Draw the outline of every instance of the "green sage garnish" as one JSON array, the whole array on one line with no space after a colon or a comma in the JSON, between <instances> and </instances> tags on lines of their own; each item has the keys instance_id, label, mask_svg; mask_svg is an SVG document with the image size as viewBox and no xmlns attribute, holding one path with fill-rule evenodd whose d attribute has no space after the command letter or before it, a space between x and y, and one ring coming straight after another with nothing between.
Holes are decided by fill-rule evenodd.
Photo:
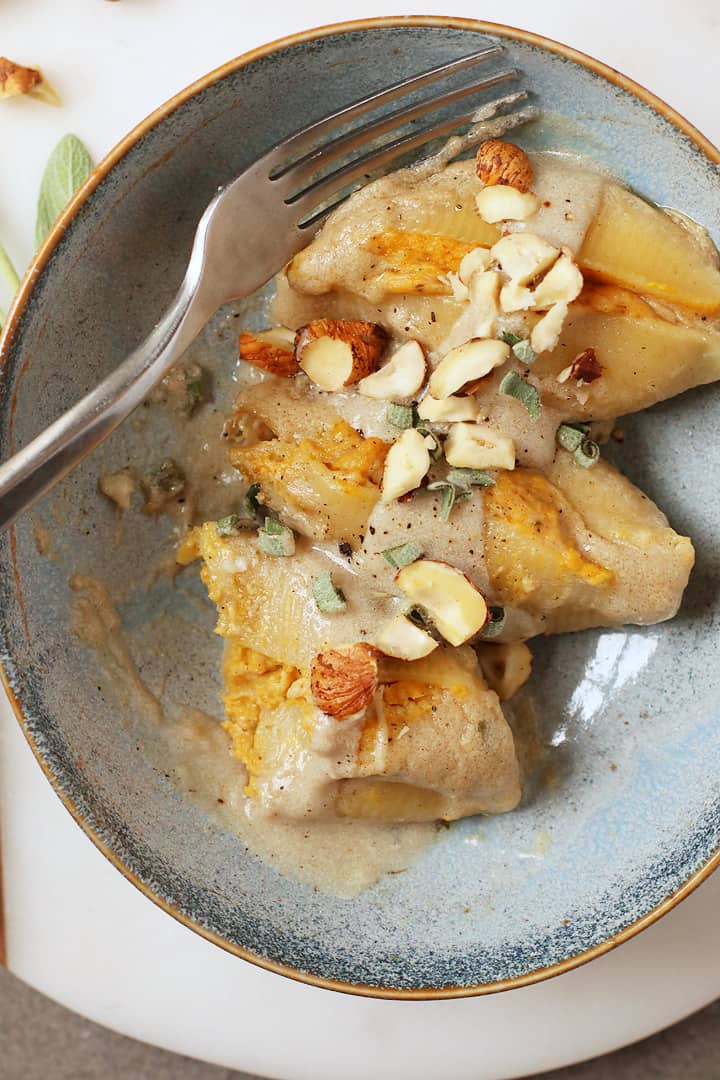
<instances>
[{"instance_id":1,"label":"green sage garnish","mask_svg":"<svg viewBox=\"0 0 720 1080\"><path fill-rule=\"evenodd\" d=\"M573 453L577 449L587 437L589 430L589 425L578 423L561 423L556 432L556 442L563 448Z\"/></svg>"},{"instance_id":2,"label":"green sage garnish","mask_svg":"<svg viewBox=\"0 0 720 1080\"><path fill-rule=\"evenodd\" d=\"M264 526L258 530L258 547L265 554L278 557L289 557L295 553L295 537L291 529L274 519L266 516Z\"/></svg>"},{"instance_id":3,"label":"green sage garnish","mask_svg":"<svg viewBox=\"0 0 720 1080\"><path fill-rule=\"evenodd\" d=\"M443 455L443 447L438 437L431 431L421 424L417 423L416 427L419 433L425 438L431 438L434 442L434 446L429 452L431 459L436 462L442 459Z\"/></svg>"},{"instance_id":4,"label":"green sage garnish","mask_svg":"<svg viewBox=\"0 0 720 1080\"><path fill-rule=\"evenodd\" d=\"M408 429L415 427L416 416L415 411L412 406L394 403L388 403L386 410L386 420L393 426L399 429Z\"/></svg>"},{"instance_id":5,"label":"green sage garnish","mask_svg":"<svg viewBox=\"0 0 720 1080\"><path fill-rule=\"evenodd\" d=\"M416 542L412 541L389 549L382 550L382 555L390 565L397 569L401 569L406 566L416 561L422 557L424 552L422 546Z\"/></svg>"},{"instance_id":6,"label":"green sage garnish","mask_svg":"<svg viewBox=\"0 0 720 1080\"><path fill-rule=\"evenodd\" d=\"M600 448L597 442L589 438L590 424L582 422L572 423L565 422L559 425L556 434L556 441L564 449L572 453L575 463L583 467L588 468L595 464L600 457Z\"/></svg>"},{"instance_id":7,"label":"green sage garnish","mask_svg":"<svg viewBox=\"0 0 720 1080\"><path fill-rule=\"evenodd\" d=\"M204 383L205 382L203 369L198 365L194 364L184 369L185 393L184 411L188 417L192 416L195 411L206 399Z\"/></svg>"},{"instance_id":8,"label":"green sage garnish","mask_svg":"<svg viewBox=\"0 0 720 1080\"><path fill-rule=\"evenodd\" d=\"M253 483L247 490L243 500L243 507L248 514L253 517L259 517L262 513L262 509L258 497L260 490L260 483Z\"/></svg>"},{"instance_id":9,"label":"green sage garnish","mask_svg":"<svg viewBox=\"0 0 720 1080\"><path fill-rule=\"evenodd\" d=\"M532 419L538 419L541 412L541 403L537 389L530 383L513 371L509 371L503 378L499 386L499 392L517 399L523 404Z\"/></svg>"},{"instance_id":10,"label":"green sage garnish","mask_svg":"<svg viewBox=\"0 0 720 1080\"><path fill-rule=\"evenodd\" d=\"M444 481L437 481L427 485L427 491L437 491L441 493L440 519L444 522L448 521L454 505L456 497L456 488L451 484Z\"/></svg>"},{"instance_id":11,"label":"green sage garnish","mask_svg":"<svg viewBox=\"0 0 720 1080\"><path fill-rule=\"evenodd\" d=\"M446 478L448 482L456 486L464 487L475 486L487 487L495 484L495 480L490 474L483 470L468 468L454 468L449 471Z\"/></svg>"},{"instance_id":12,"label":"green sage garnish","mask_svg":"<svg viewBox=\"0 0 720 1080\"><path fill-rule=\"evenodd\" d=\"M427 485L427 491L439 491L441 495L440 517L441 521L446 522L448 521L455 505L460 502L464 501L472 496L471 490L460 488L446 480L444 481L436 481Z\"/></svg>"},{"instance_id":13,"label":"green sage garnish","mask_svg":"<svg viewBox=\"0 0 720 1080\"><path fill-rule=\"evenodd\" d=\"M522 362L529 365L533 363L537 356L530 343L529 339L523 338L511 332L504 332L500 335L500 339L510 346L515 356Z\"/></svg>"},{"instance_id":14,"label":"green sage garnish","mask_svg":"<svg viewBox=\"0 0 720 1080\"><path fill-rule=\"evenodd\" d=\"M346 599L342 590L335 586L329 571L323 571L312 580L312 593L319 610L325 614L344 612L347 607Z\"/></svg>"},{"instance_id":15,"label":"green sage garnish","mask_svg":"<svg viewBox=\"0 0 720 1080\"><path fill-rule=\"evenodd\" d=\"M526 365L530 365L536 360L537 356L528 339L522 339L512 345L512 350L517 359Z\"/></svg>"},{"instance_id":16,"label":"green sage garnish","mask_svg":"<svg viewBox=\"0 0 720 1080\"><path fill-rule=\"evenodd\" d=\"M171 495L179 493L185 485L185 476L179 465L172 458L166 458L154 469L147 474L147 482L161 491Z\"/></svg>"},{"instance_id":17,"label":"green sage garnish","mask_svg":"<svg viewBox=\"0 0 720 1080\"><path fill-rule=\"evenodd\" d=\"M592 467L600 458L600 448L597 442L588 438L584 438L581 443L575 450L573 456L575 463L586 468Z\"/></svg>"},{"instance_id":18,"label":"green sage garnish","mask_svg":"<svg viewBox=\"0 0 720 1080\"><path fill-rule=\"evenodd\" d=\"M235 535L241 531L242 527L241 518L236 514L231 514L216 521L216 531L219 536L225 537Z\"/></svg>"},{"instance_id":19,"label":"green sage garnish","mask_svg":"<svg viewBox=\"0 0 720 1080\"><path fill-rule=\"evenodd\" d=\"M488 611L488 620L480 635L487 640L498 636L503 632L506 617L505 610L502 606L489 606Z\"/></svg>"},{"instance_id":20,"label":"green sage garnish","mask_svg":"<svg viewBox=\"0 0 720 1080\"><path fill-rule=\"evenodd\" d=\"M182 470L172 458L166 458L156 467L148 471L141 481L145 496L145 511L149 513L160 513L175 498L179 498L183 493L185 486L185 476Z\"/></svg>"},{"instance_id":21,"label":"green sage garnish","mask_svg":"<svg viewBox=\"0 0 720 1080\"><path fill-rule=\"evenodd\" d=\"M93 162L88 150L78 137L70 133L63 137L52 152L45 168L41 182L38 200L36 227L36 242L39 246L44 240L58 217L77 190L93 171Z\"/></svg>"},{"instance_id":22,"label":"green sage garnish","mask_svg":"<svg viewBox=\"0 0 720 1080\"><path fill-rule=\"evenodd\" d=\"M507 331L500 334L500 339L512 348L523 340L523 338L511 332Z\"/></svg>"}]
</instances>

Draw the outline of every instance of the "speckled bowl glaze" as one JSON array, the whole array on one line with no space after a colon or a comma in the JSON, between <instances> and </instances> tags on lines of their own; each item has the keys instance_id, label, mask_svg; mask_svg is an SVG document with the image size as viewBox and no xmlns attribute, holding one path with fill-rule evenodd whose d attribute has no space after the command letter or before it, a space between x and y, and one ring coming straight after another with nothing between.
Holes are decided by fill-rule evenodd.
<instances>
[{"instance_id":1,"label":"speckled bowl glaze","mask_svg":"<svg viewBox=\"0 0 720 1080\"><path fill-rule=\"evenodd\" d=\"M278 874L173 787L144 748L147 734L136 700L113 697L98 674L96 659L70 632L71 572L96 572L116 593L143 679L175 702L191 703L217 716L218 648L210 605L162 580L151 589L133 586L168 548L168 525L133 511L119 535L117 517L97 496L97 470L141 459L147 448L128 423L0 543L0 647L8 687L24 731L47 776L71 813L116 867L165 910L218 945L275 971L326 987L380 996L433 997L473 994L519 986L564 971L611 948L655 920L699 883L718 863L720 734L718 646L720 395L717 386L693 392L627 422L620 464L697 544L698 560L679 618L665 626L581 633L535 643L535 698L541 704L540 735L552 762L555 784L530 791L517 813L492 819L469 819L443 831L418 863L350 900L328 896ZM329 110L420 70L499 40L547 113L519 135L525 146L567 148L590 154L655 202L678 207L707 226L720 243L720 155L689 125L650 94L595 61L531 34L464 20L410 18L379 20L309 32L232 61L164 105L112 152L70 207L39 254L14 307L2 343L1 455L14 451L114 367L147 334L180 283L196 221L215 190L283 137ZM235 344L220 322L212 328L218 380L232 365ZM32 528L40 522L53 534L50 553L39 556ZM152 429L153 452L171 448L172 432Z\"/></svg>"}]
</instances>

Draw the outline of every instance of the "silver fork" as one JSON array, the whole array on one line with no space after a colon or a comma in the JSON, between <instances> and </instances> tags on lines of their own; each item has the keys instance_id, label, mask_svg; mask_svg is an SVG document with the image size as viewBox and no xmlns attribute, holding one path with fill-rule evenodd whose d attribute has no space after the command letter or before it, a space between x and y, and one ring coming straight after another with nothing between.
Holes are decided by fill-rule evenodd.
<instances>
[{"instance_id":1,"label":"silver fork","mask_svg":"<svg viewBox=\"0 0 720 1080\"><path fill-rule=\"evenodd\" d=\"M323 119L282 142L217 193L200 220L184 280L174 302L144 342L114 372L24 448L0 466L0 532L79 463L133 411L174 364L220 306L250 294L263 285L312 238L327 214L349 196L348 187L389 166L396 158L475 122L469 133L452 143L452 157L474 142L499 135L534 115L532 107L501 115L501 110L526 98L523 90L415 132L406 133L371 149L373 141L421 117L518 77L518 70L510 68L396 111L328 138L367 113L437 81L502 54L501 46L493 46L441 65L371 95ZM317 175L338 160L340 165L329 173Z\"/></svg>"}]
</instances>

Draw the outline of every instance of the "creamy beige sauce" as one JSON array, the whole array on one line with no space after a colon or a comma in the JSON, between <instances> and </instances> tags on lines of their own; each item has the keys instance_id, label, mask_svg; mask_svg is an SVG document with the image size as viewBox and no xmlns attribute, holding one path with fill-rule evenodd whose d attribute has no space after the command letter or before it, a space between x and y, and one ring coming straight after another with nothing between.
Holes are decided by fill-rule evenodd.
<instances>
[{"instance_id":1,"label":"creamy beige sauce","mask_svg":"<svg viewBox=\"0 0 720 1080\"><path fill-rule=\"evenodd\" d=\"M148 689L140 676L125 639L119 614L104 583L93 575L77 573L71 577L69 584L76 596L71 609L71 629L80 640L94 650L98 660L115 687L120 690L120 698L156 723L163 718L160 702Z\"/></svg>"},{"instance_id":2,"label":"creamy beige sauce","mask_svg":"<svg viewBox=\"0 0 720 1080\"><path fill-rule=\"evenodd\" d=\"M223 828L238 835L255 854L271 863L282 874L305 881L324 891L344 896L352 896L373 885L385 875L404 872L432 844L437 835L436 824L375 824L356 820L314 821L310 813L301 821L285 820L266 814L261 806L244 797L245 773L242 764L228 754L226 735L216 722L195 710L188 709L167 729L165 745L172 775L180 788L208 810Z\"/></svg>"},{"instance_id":3,"label":"creamy beige sauce","mask_svg":"<svg viewBox=\"0 0 720 1080\"><path fill-rule=\"evenodd\" d=\"M276 320L294 328L318 316L379 320L400 340L415 337L428 347L431 361L438 361L451 346L473 337L476 315L470 306L446 297L396 295L388 298L373 269L377 258L365 245L371 237L391 229L465 237L475 218L474 199L480 189L475 170L475 161L459 161L428 177L426 170L409 169L390 174L363 189L331 217L301 261L302 297L294 291L292 267L289 278L281 274L274 309ZM545 153L533 156L534 188L541 202L539 210L528 222L509 224L508 229L535 231L554 244L577 251L596 211L605 175L590 163L567 155ZM519 332L527 325L527 316L516 314L499 318L498 329Z\"/></svg>"},{"instance_id":4,"label":"creamy beige sauce","mask_svg":"<svg viewBox=\"0 0 720 1080\"><path fill-rule=\"evenodd\" d=\"M386 874L404 872L427 848L438 834L435 824L387 825L350 820L314 821L311 810L298 821L284 820L243 796L247 777L243 765L230 754L227 735L216 720L189 706L170 716L143 682L128 646L118 611L105 585L93 575L75 574L69 583L76 596L72 608L72 630L82 642L92 648L109 687L148 727L146 746L161 773L169 773L179 788L215 818L219 826L237 835L256 854L274 865L280 873L303 880L321 889L349 897L371 886ZM327 762L338 753L338 739L328 739L323 753L321 732L318 742L318 751L294 779L298 784L298 800L327 779ZM351 724L345 726L352 742Z\"/></svg>"},{"instance_id":5,"label":"creamy beige sauce","mask_svg":"<svg viewBox=\"0 0 720 1080\"><path fill-rule=\"evenodd\" d=\"M548 153L532 154L533 174L533 189L540 201L540 209L528 222L509 223L510 231L526 231L536 233L557 247L567 246L574 253L578 252L587 231L597 211L603 186L608 176L593 163L566 154Z\"/></svg>"}]
</instances>

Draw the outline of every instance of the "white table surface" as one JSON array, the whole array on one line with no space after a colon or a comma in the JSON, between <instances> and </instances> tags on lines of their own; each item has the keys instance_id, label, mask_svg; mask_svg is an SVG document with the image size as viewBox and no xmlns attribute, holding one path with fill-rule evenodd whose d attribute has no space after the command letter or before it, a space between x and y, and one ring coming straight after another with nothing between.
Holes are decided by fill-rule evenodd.
<instances>
[{"instance_id":1,"label":"white table surface","mask_svg":"<svg viewBox=\"0 0 720 1080\"><path fill-rule=\"evenodd\" d=\"M47 785L4 701L0 701L0 796L9 966L16 974L68 1006L119 1031L189 1055L270 1076L319 1080L337 1076L341 1061L344 1080L382 1078L503 1080L583 1059L644 1036L701 1007L720 993L720 876L716 876L658 924L613 953L549 983L483 999L411 1004L354 999L289 982L227 955L165 915L118 874L75 825ZM233 56L281 35L324 23L389 13L385 0L305 0L304 4L276 0L259 16L247 0L0 0L1 52L14 59L42 67L64 101L59 110L29 100L5 104L0 113L0 237L21 270L31 255L37 183L50 150L66 131L76 131L99 159L134 123L190 81ZM452 13L523 26L585 50L643 82L681 111L715 142L720 141L716 75L720 36L718 0L606 0L600 5L571 5L563 1L488 0L484 5L455 0ZM445 4L395 0L393 13L439 13Z\"/></svg>"}]
</instances>

